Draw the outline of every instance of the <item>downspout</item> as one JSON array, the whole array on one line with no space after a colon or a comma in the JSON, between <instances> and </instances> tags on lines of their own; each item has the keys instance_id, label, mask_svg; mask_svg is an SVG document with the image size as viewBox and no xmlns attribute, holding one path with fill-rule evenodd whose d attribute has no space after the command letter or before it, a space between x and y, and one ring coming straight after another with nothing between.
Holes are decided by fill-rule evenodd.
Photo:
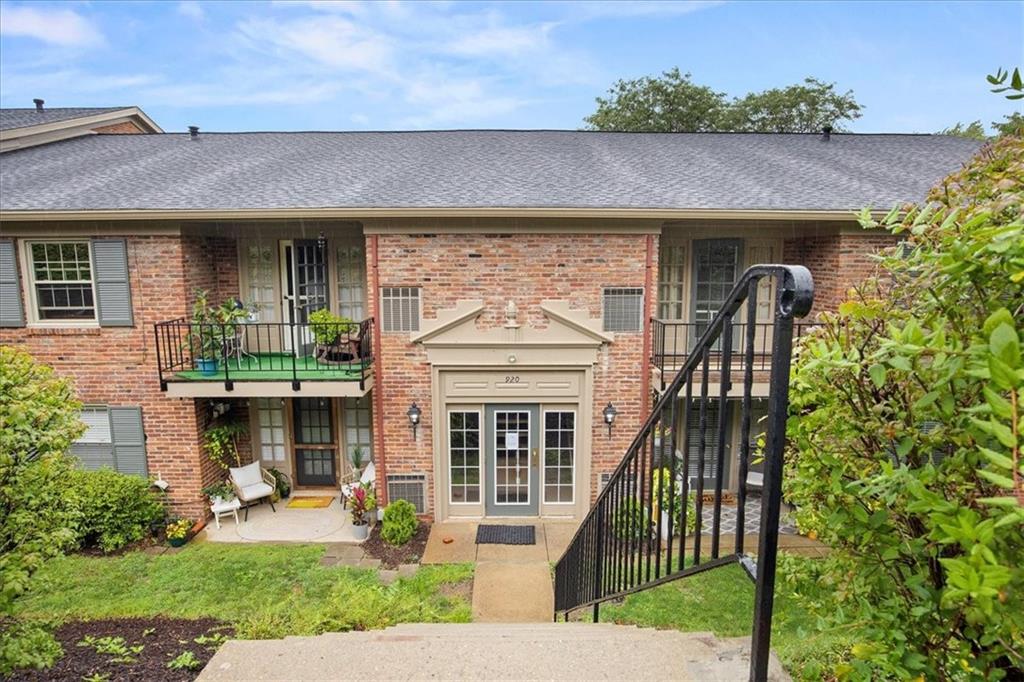
<instances>
[{"instance_id":1,"label":"downspout","mask_svg":"<svg viewBox=\"0 0 1024 682\"><path fill-rule=\"evenodd\" d=\"M644 286L645 298L645 308L644 312L642 346L643 350L641 386L643 411L640 416L641 422L646 418L649 401L651 366L651 327L650 318L654 308L654 293L652 289L653 275L652 271L653 261L654 235L647 234L646 241L645 278Z\"/></svg>"},{"instance_id":2,"label":"downspout","mask_svg":"<svg viewBox=\"0 0 1024 682\"><path fill-rule=\"evenodd\" d=\"M383 353L381 342L381 323L379 305L380 298L379 281L378 235L370 235L369 240L371 255L371 263L373 308L376 318L373 325L374 363L373 408L374 438L377 443L377 471L378 509L388 505L385 444L383 428L383 394L384 376L382 359Z\"/></svg>"}]
</instances>

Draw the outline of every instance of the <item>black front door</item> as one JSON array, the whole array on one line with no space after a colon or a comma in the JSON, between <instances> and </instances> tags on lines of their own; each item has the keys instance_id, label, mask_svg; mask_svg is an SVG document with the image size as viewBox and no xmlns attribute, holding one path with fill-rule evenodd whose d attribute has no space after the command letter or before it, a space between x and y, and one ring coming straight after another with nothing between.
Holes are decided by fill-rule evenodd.
<instances>
[{"instance_id":1,"label":"black front door","mask_svg":"<svg viewBox=\"0 0 1024 682\"><path fill-rule=\"evenodd\" d=\"M337 482L335 463L337 453L332 405L331 398L298 398L293 401L294 417L293 433L296 464L296 481L299 485L318 486L334 486Z\"/></svg>"}]
</instances>

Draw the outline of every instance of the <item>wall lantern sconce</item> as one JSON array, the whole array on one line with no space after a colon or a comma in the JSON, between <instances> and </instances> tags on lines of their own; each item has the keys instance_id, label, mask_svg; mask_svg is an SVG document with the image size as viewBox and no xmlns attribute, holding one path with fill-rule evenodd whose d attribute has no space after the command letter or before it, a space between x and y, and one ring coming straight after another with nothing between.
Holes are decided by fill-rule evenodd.
<instances>
[{"instance_id":1,"label":"wall lantern sconce","mask_svg":"<svg viewBox=\"0 0 1024 682\"><path fill-rule=\"evenodd\" d=\"M414 400L407 412L407 414L412 429L414 441L416 436L416 431L419 424L422 412Z\"/></svg>"},{"instance_id":2,"label":"wall lantern sconce","mask_svg":"<svg viewBox=\"0 0 1024 682\"><path fill-rule=\"evenodd\" d=\"M617 414L617 410L611 402L609 402L603 411L604 420L608 428L608 437L611 438L612 427Z\"/></svg>"},{"instance_id":3,"label":"wall lantern sconce","mask_svg":"<svg viewBox=\"0 0 1024 682\"><path fill-rule=\"evenodd\" d=\"M231 404L223 401L210 401L209 405L210 409L211 419L215 419L223 416L231 410Z\"/></svg>"},{"instance_id":4,"label":"wall lantern sconce","mask_svg":"<svg viewBox=\"0 0 1024 682\"><path fill-rule=\"evenodd\" d=\"M317 238L317 245L319 252L323 253L326 246L326 236L324 232L320 231Z\"/></svg>"}]
</instances>

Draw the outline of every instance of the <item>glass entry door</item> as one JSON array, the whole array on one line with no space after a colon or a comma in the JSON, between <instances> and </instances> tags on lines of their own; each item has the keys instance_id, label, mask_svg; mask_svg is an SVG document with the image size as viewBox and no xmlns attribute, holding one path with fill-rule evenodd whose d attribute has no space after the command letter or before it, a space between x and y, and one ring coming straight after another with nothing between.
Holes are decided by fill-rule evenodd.
<instances>
[{"instance_id":1,"label":"glass entry door","mask_svg":"<svg viewBox=\"0 0 1024 682\"><path fill-rule=\"evenodd\" d=\"M485 450L486 454L487 485L485 512L490 516L538 515L539 506L539 405L494 405L486 407L486 422L489 429Z\"/></svg>"},{"instance_id":2,"label":"glass entry door","mask_svg":"<svg viewBox=\"0 0 1024 682\"><path fill-rule=\"evenodd\" d=\"M332 398L298 398L293 401L293 429L296 481L299 485L318 486L333 486L337 484L336 467L337 450L332 405Z\"/></svg>"},{"instance_id":3,"label":"glass entry door","mask_svg":"<svg viewBox=\"0 0 1024 682\"><path fill-rule=\"evenodd\" d=\"M326 247L321 248L317 240L296 240L281 242L282 270L283 313L285 321L306 325L309 314L316 310L329 307L327 257ZM304 355L311 353L313 339L309 327L303 326L296 329L293 336L290 329L285 335L285 348L291 350L296 345Z\"/></svg>"}]
</instances>

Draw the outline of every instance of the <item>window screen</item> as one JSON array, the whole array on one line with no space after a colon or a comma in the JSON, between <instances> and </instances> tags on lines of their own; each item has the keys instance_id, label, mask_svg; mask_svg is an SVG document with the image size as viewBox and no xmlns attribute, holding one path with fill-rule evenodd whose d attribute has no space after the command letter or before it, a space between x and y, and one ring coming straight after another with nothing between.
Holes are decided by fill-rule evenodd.
<instances>
[{"instance_id":1,"label":"window screen","mask_svg":"<svg viewBox=\"0 0 1024 682\"><path fill-rule=\"evenodd\" d=\"M387 332L414 332L419 330L420 306L420 287L382 287L382 331Z\"/></svg>"},{"instance_id":2,"label":"window screen","mask_svg":"<svg viewBox=\"0 0 1024 682\"><path fill-rule=\"evenodd\" d=\"M605 288L603 296L603 310L604 330L615 332L635 332L642 330L643 304L643 288Z\"/></svg>"}]
</instances>

